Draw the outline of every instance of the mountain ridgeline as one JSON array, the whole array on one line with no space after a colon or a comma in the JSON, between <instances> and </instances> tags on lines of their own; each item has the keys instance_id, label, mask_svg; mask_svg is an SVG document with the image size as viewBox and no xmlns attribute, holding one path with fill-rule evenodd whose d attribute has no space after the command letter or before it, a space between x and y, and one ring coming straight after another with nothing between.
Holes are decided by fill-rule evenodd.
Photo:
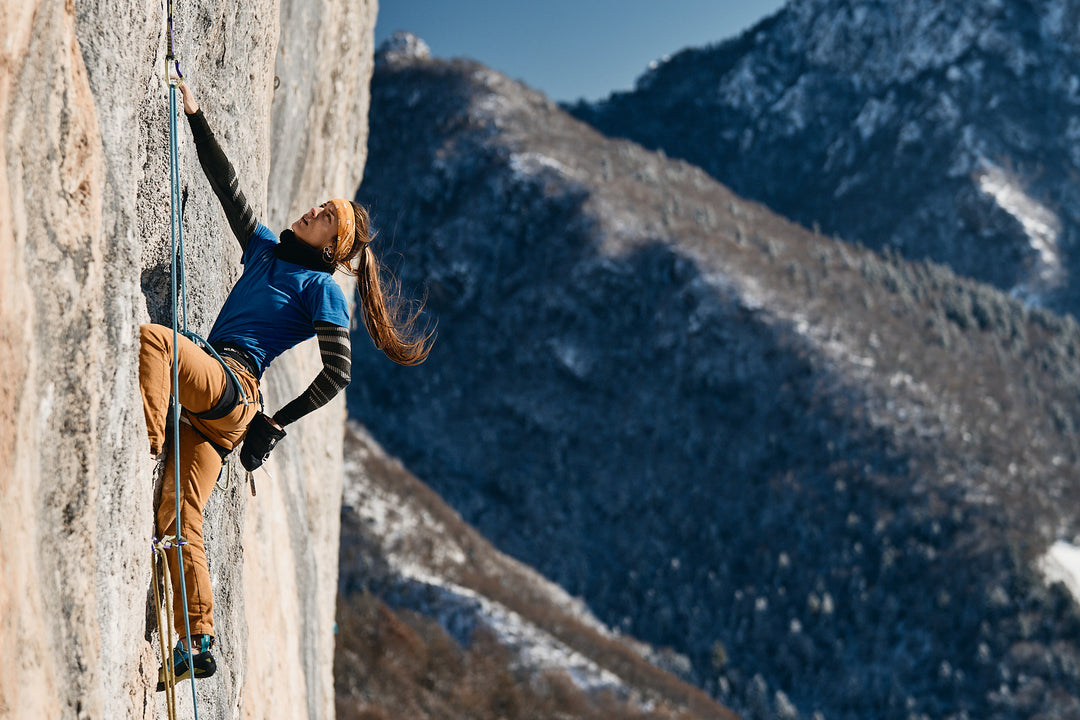
<instances>
[{"instance_id":1,"label":"mountain ridgeline","mask_svg":"<svg viewBox=\"0 0 1080 720\"><path fill-rule=\"evenodd\" d=\"M349 413L502 550L542 571L614 628L689 657L685 676L748 718L1058 717L1080 711L1080 616L1064 585L1046 583L1039 564L1050 543L1078 535L1075 432L1080 425L1080 334L1075 321L1035 308L929 261L912 262L811 232L736 194L697 167L601 134L526 87L474 62L432 60L416 38L398 37L378 54L373 79L368 162L358 199L371 207L383 252L401 252L396 271L405 288L427 287L427 309L438 322L439 339L427 363L417 368L395 368L357 335ZM1004 249L1022 241L1004 232L996 240Z\"/></svg>"},{"instance_id":2,"label":"mountain ridgeline","mask_svg":"<svg viewBox=\"0 0 1080 720\"><path fill-rule=\"evenodd\" d=\"M1047 307L1076 314L1080 309L1078 234L1080 223L1080 7L1074 0L964 0L946 3L918 0L893 3L804 0L793 3L740 37L712 47L685 50L658 64L639 79L636 89L595 104L579 103L571 111L606 133L631 139L698 165L743 196L759 200L786 217L876 249L890 247L909 259L930 259Z\"/></svg>"}]
</instances>

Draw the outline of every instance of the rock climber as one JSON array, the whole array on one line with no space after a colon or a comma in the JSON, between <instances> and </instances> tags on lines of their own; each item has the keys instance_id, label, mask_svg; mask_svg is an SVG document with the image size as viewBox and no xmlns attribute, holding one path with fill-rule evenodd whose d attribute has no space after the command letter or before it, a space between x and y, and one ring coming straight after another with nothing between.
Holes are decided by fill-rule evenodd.
<instances>
[{"instance_id":1,"label":"rock climber","mask_svg":"<svg viewBox=\"0 0 1080 720\"><path fill-rule=\"evenodd\" d=\"M422 303L409 302L396 291L392 276L372 252L368 213L361 204L336 198L311 209L277 237L257 219L238 185L236 173L217 141L186 82L179 85L201 167L224 210L230 226L241 247L243 271L226 300L207 339L222 362L181 334L177 338L178 394L183 413L180 428L180 482L184 572L192 650L187 645L176 548L166 550L174 592L174 626L181 639L173 653L176 679L211 677L217 669L212 650L214 641L213 602L202 533L203 511L226 455L242 442L241 461L250 472L263 463L290 423L326 404L349 383L351 359L349 308L344 294L332 276L336 269L356 276L362 322L375 345L394 361L408 366L424 362L430 350L434 333L418 325ZM165 451L165 475L156 509L157 537L176 536L176 508L173 449L166 439L172 377L173 335L171 328L149 323L140 328L139 377L151 453L156 457ZM259 385L263 372L277 356L312 336L317 336L323 367L307 390L269 417L261 411ZM158 689L165 688L162 668Z\"/></svg>"}]
</instances>

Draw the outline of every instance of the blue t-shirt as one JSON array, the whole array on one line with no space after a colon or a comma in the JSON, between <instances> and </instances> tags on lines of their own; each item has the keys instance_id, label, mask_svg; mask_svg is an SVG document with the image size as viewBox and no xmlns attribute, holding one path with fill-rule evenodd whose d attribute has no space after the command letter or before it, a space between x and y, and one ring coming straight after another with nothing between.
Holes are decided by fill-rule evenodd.
<instances>
[{"instance_id":1,"label":"blue t-shirt","mask_svg":"<svg viewBox=\"0 0 1080 720\"><path fill-rule=\"evenodd\" d=\"M258 366L259 378L277 356L301 342L315 335L314 322L323 322L349 328L348 306L344 294L330 273L314 270L277 258L273 247L280 241L266 226L259 224L249 240L241 261L245 269L227 298L207 339L211 342L229 342L242 346L250 352Z\"/></svg>"}]
</instances>

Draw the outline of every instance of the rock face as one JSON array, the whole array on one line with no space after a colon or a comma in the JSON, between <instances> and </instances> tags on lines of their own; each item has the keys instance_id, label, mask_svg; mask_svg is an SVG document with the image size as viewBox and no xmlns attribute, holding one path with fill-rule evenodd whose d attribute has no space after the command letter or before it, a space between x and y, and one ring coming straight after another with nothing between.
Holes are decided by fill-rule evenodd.
<instances>
[{"instance_id":1,"label":"rock face","mask_svg":"<svg viewBox=\"0 0 1080 720\"><path fill-rule=\"evenodd\" d=\"M1080 693L1080 618L1065 586L1043 582L1041 556L1057 540L1076 542L1080 488L1076 483L1080 337L1076 324L928 263L910 263L815 234L737 196L696 167L599 134L536 93L476 63L432 59L400 42L395 53L377 55L373 81L369 164L359 196L372 206L384 240L402 253L399 274L405 289L424 286L441 334L428 362L416 369L390 367L358 337L349 409L381 443L503 551L542 571L612 627L690 657L688 676L745 717L860 718L1069 716Z\"/></svg>"},{"instance_id":2,"label":"rock face","mask_svg":"<svg viewBox=\"0 0 1080 720\"><path fill-rule=\"evenodd\" d=\"M0 680L0 718L147 718L164 716L154 691L157 661L147 619L155 468L148 455L137 383L137 326L146 321L169 323L169 215L165 17L161 4L133 0L91 4L33 0L1 4L0 95L0 396L0 644L14 654ZM295 426L270 464L273 481L260 473L254 500L243 481L213 495L207 513L207 542L216 597L219 674L199 685L200 718L332 717L333 626L341 481L342 401ZM350 195L359 183L365 157L367 93L375 3L199 2L177 4L177 54L204 110L236 167L245 193L269 227L330 194ZM205 335L238 271L239 251L197 163L185 122L180 120L181 181L186 225L188 327ZM271 411L302 390L317 371L317 352L309 345L280 360L265 375L264 390ZM341 43L310 43L327 25L344 28ZM192 712L187 684L179 692L182 717Z\"/></svg>"},{"instance_id":3,"label":"rock face","mask_svg":"<svg viewBox=\"0 0 1080 720\"><path fill-rule=\"evenodd\" d=\"M908 258L929 258L1039 304L1074 313L1080 310L1080 289L1077 285L1080 198L1074 178L1080 167L1080 9L1074 1L967 0L945 4L924 0L889 3L837 0L797 0L737 39L711 47L685 50L663 61L640 78L634 91L615 95L595 105L578 105L573 112L607 133L627 137L700 166L733 189L807 225L874 248L892 247Z\"/></svg>"}]
</instances>

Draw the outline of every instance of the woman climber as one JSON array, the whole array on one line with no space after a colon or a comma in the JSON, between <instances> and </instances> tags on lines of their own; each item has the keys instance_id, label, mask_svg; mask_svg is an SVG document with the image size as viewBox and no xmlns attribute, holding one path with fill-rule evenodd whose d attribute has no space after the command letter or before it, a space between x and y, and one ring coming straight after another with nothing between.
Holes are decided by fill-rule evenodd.
<instances>
[{"instance_id":1,"label":"woman climber","mask_svg":"<svg viewBox=\"0 0 1080 720\"><path fill-rule=\"evenodd\" d=\"M433 333L416 328L420 309L386 288L382 278L386 270L372 253L367 211L349 200L335 199L312 208L277 237L257 220L238 184L233 167L218 144L189 88L182 81L179 87L201 165L241 246L243 271L223 305L208 338L220 361L181 334L177 342L178 394L183 413L180 426L181 533L186 543L182 554L193 652L187 648L183 605L175 602L173 623L181 639L173 653L176 679L209 677L217 669L211 650L214 638L213 601L202 534L203 511L224 459L242 440L241 461L249 471L259 467L285 433L284 427L332 400L350 381L351 356L348 303L332 274L339 269L356 276L362 322L375 345L391 359L406 366L424 362L432 345ZM155 508L158 537L176 536L176 497L172 443L166 443L173 361L173 331L159 324L140 327L140 386L152 454L167 453L161 497ZM324 367L307 389L269 418L256 405L262 373L278 355L316 335ZM167 551L175 598L182 592L176 548ZM165 687L163 670L158 689Z\"/></svg>"}]
</instances>

